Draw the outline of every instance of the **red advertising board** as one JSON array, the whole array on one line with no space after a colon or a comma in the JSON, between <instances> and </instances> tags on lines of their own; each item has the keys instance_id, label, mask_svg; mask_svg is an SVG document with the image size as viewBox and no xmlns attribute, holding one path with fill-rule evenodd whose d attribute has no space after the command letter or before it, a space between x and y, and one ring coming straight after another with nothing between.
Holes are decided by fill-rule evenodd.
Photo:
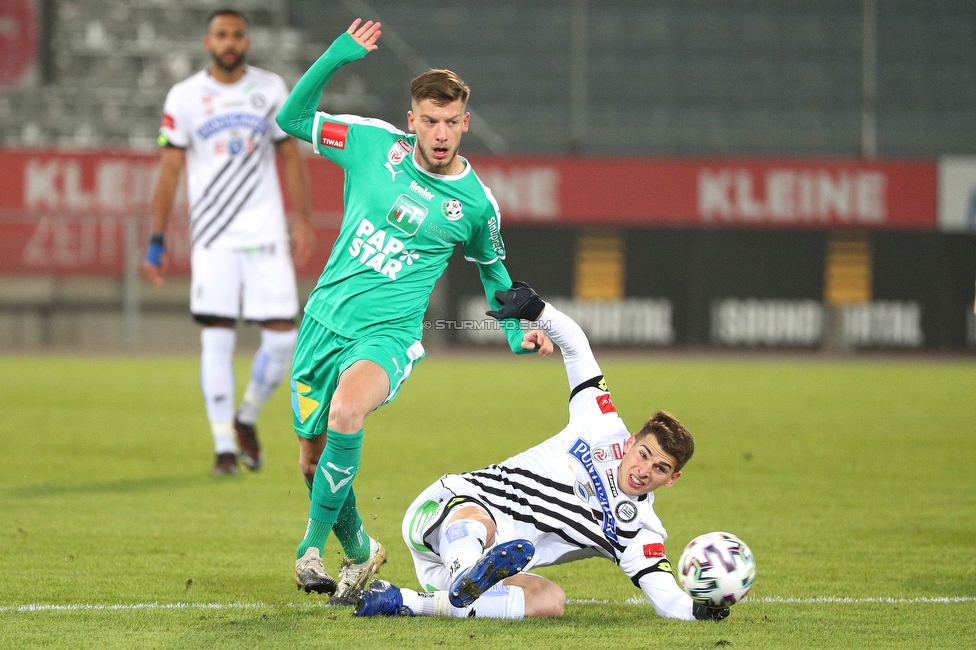
<instances>
[{"instance_id":1,"label":"red advertising board","mask_svg":"<svg viewBox=\"0 0 976 650\"><path fill-rule=\"evenodd\" d=\"M499 200L506 221L592 225L712 226L782 228L882 228L934 229L936 225L936 161L864 161L852 159L765 158L761 159L531 158L471 157L477 172Z\"/></svg>"},{"instance_id":2,"label":"red advertising board","mask_svg":"<svg viewBox=\"0 0 976 650\"><path fill-rule=\"evenodd\" d=\"M499 202L505 224L608 226L912 229L936 229L936 160L864 161L853 159L761 158L695 159L471 156L475 169ZM124 223L133 218L140 225L140 242L148 239L149 211L158 161L156 153L7 149L0 149L0 273L120 273L124 265ZM316 256L300 273L316 276L325 264L341 218L343 179L341 169L321 157L308 158L312 187L313 220L318 236ZM185 232L186 200L181 191L168 239L177 272L188 271L189 248Z\"/></svg>"}]
</instances>

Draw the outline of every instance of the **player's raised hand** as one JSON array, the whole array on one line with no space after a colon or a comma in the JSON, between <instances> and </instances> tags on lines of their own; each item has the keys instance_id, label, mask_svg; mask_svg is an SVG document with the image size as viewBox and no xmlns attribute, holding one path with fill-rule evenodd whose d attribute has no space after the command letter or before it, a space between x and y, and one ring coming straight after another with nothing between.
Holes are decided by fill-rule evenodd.
<instances>
[{"instance_id":1,"label":"player's raised hand","mask_svg":"<svg viewBox=\"0 0 976 650\"><path fill-rule=\"evenodd\" d=\"M381 24L370 20L362 23L361 19L356 18L347 31L357 43L364 47L369 51L373 51L379 48L376 43L381 34Z\"/></svg>"}]
</instances>

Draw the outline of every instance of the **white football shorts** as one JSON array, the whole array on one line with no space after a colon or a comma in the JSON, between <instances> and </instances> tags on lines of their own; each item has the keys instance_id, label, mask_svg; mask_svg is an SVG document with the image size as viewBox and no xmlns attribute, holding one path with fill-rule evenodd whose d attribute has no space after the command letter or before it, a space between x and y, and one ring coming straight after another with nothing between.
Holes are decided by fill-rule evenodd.
<instances>
[{"instance_id":1,"label":"white football shorts","mask_svg":"<svg viewBox=\"0 0 976 650\"><path fill-rule=\"evenodd\" d=\"M478 498L461 495L444 486L443 481L450 478L461 480L454 475L445 475L419 495L407 510L402 523L402 534L413 559L418 580L425 591L445 590L450 587L451 577L439 554L439 530L454 508L473 502L484 507ZM501 542L497 530L495 543Z\"/></svg>"},{"instance_id":2,"label":"white football shorts","mask_svg":"<svg viewBox=\"0 0 976 650\"><path fill-rule=\"evenodd\" d=\"M248 321L287 320L295 318L299 308L295 273L288 242L277 242L243 249L195 246L191 255L191 313L196 316L215 316L236 319L240 317Z\"/></svg>"}]
</instances>

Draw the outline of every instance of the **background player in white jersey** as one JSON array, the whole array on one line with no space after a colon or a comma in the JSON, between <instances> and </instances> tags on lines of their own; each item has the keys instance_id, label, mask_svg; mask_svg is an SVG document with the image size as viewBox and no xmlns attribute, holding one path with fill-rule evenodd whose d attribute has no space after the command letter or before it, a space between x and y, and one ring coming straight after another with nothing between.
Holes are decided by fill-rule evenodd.
<instances>
[{"instance_id":1,"label":"background player in white jersey","mask_svg":"<svg viewBox=\"0 0 976 650\"><path fill-rule=\"evenodd\" d=\"M294 320L298 310L297 289L281 192L275 164L275 153L281 154L283 175L297 214L291 238L297 264L305 264L312 251L308 176L295 141L280 129L273 118L289 93L281 77L244 63L250 43L245 15L233 9L218 9L209 16L204 45L212 56L208 68L173 86L165 102L159 140L162 150L160 171L152 204L152 238L142 269L157 288L161 284L168 262L164 235L173 206L181 170L186 163L190 218L192 287L190 312L202 326L201 383L215 448L214 475L237 473L237 453L250 470L259 470L263 461L255 427L259 412L288 370L297 335ZM235 386L232 362L236 338L234 327L238 317L262 324L261 341L241 405L235 414Z\"/></svg>"},{"instance_id":2,"label":"background player in white jersey","mask_svg":"<svg viewBox=\"0 0 976 650\"><path fill-rule=\"evenodd\" d=\"M664 550L667 533L653 509L654 491L674 484L694 450L694 440L686 428L668 412L660 411L633 435L616 412L601 371L581 328L569 317L543 302L525 283L518 283L498 298L503 307L489 315L538 321L562 352L570 386L569 423L558 435L497 465L459 475L447 474L424 491L409 507L403 521L403 537L413 557L422 592L399 588L378 579L362 596L356 615L429 615L506 618L562 616L566 595L552 580L524 572L531 569L591 557L604 557L614 562L642 589L660 616L688 620L725 618L729 608L713 609L698 605L677 586Z\"/></svg>"},{"instance_id":3,"label":"background player in white jersey","mask_svg":"<svg viewBox=\"0 0 976 650\"><path fill-rule=\"evenodd\" d=\"M331 604L351 604L385 557L385 549L366 534L356 507L353 480L359 468L365 418L393 398L423 356L423 319L431 291L459 243L467 260L475 262L489 302L496 308L495 291L511 288L511 279L502 262L505 256L498 205L458 149L469 120L466 108L470 88L451 70L430 70L411 82L411 110L407 113L408 133L380 120L317 111L323 88L338 68L377 49L380 24L356 20L299 79L276 119L287 132L311 143L314 151L341 166L345 174L343 223L329 260L306 305L292 367L293 425L300 442L300 466L310 491L311 504L305 534L296 551L296 583L307 592L334 594ZM511 350L519 354L552 344L539 330L524 336L516 320L506 331ZM330 532L334 532L346 555L338 584L325 570L321 556Z\"/></svg>"}]
</instances>

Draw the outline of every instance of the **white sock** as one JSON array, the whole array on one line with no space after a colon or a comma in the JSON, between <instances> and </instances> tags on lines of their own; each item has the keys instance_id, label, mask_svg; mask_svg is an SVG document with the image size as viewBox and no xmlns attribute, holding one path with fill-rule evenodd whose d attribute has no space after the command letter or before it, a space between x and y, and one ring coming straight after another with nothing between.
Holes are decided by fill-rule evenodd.
<instances>
[{"instance_id":1,"label":"white sock","mask_svg":"<svg viewBox=\"0 0 976 650\"><path fill-rule=\"evenodd\" d=\"M483 593L471 606L460 608L451 605L447 591L436 591L431 603L434 611L430 614L418 614L415 609L415 615L433 615L463 618L489 618L522 619L525 615L525 603L524 592L521 587L504 585L499 583ZM408 606L407 598L404 596L404 604ZM401 589L401 593L407 591Z\"/></svg>"},{"instance_id":2,"label":"white sock","mask_svg":"<svg viewBox=\"0 0 976 650\"><path fill-rule=\"evenodd\" d=\"M419 592L405 588L401 588L400 590L404 605L408 607L412 611L414 616L430 616L435 615L435 598L436 594L441 593L445 594L445 598L447 592Z\"/></svg>"},{"instance_id":3,"label":"white sock","mask_svg":"<svg viewBox=\"0 0 976 650\"><path fill-rule=\"evenodd\" d=\"M439 554L453 581L454 577L474 565L485 552L485 541L487 537L487 529L485 525L475 520L462 519L454 522L442 529L439 544Z\"/></svg>"},{"instance_id":4,"label":"white sock","mask_svg":"<svg viewBox=\"0 0 976 650\"><path fill-rule=\"evenodd\" d=\"M237 416L242 423L255 424L262 408L285 376L290 366L297 338L297 330L279 331L267 329L261 329L261 345L252 362L251 375Z\"/></svg>"},{"instance_id":5,"label":"white sock","mask_svg":"<svg viewBox=\"0 0 976 650\"><path fill-rule=\"evenodd\" d=\"M233 362L233 355L236 338L235 329L222 327L204 327L201 332L201 383L207 414L210 424L216 453L237 453L237 446L233 428L235 389Z\"/></svg>"}]
</instances>

